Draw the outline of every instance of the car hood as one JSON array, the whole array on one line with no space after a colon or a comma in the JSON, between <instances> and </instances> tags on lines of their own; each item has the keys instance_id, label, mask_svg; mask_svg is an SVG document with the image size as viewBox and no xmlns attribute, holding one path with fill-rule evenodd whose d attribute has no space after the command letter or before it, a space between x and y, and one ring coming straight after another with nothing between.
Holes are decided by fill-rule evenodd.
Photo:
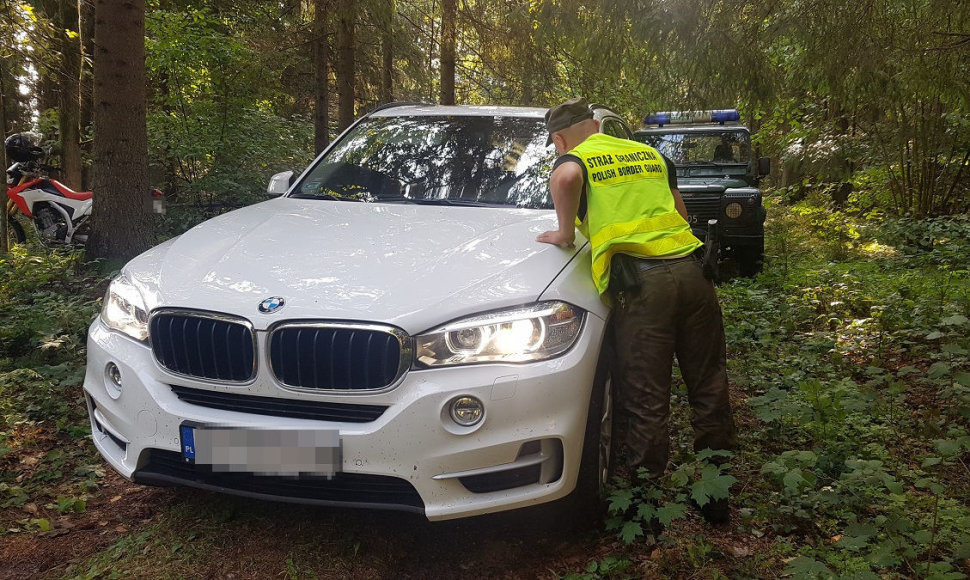
<instances>
[{"instance_id":1,"label":"car hood","mask_svg":"<svg viewBox=\"0 0 970 580\"><path fill-rule=\"evenodd\" d=\"M726 189L744 187L748 187L748 183L743 178L736 176L715 176L711 177L678 177L678 186L681 191L714 192L722 192Z\"/></svg>"},{"instance_id":2,"label":"car hood","mask_svg":"<svg viewBox=\"0 0 970 580\"><path fill-rule=\"evenodd\" d=\"M149 310L161 307L191 308L244 316L260 329L285 319L329 319L385 322L414 333L470 313L535 301L583 246L567 250L534 241L539 232L556 228L555 212L519 209L342 202L281 198L238 210L209 221L133 260L124 271L140 290ZM259 313L258 306L265 298L282 296L286 305L271 315Z\"/></svg>"}]
</instances>

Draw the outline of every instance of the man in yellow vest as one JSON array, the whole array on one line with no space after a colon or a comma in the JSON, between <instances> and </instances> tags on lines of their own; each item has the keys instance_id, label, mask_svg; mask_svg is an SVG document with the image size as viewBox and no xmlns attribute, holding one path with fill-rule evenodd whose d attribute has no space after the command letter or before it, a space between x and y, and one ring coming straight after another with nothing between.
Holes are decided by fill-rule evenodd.
<instances>
[{"instance_id":1,"label":"man in yellow vest","mask_svg":"<svg viewBox=\"0 0 970 580\"><path fill-rule=\"evenodd\" d=\"M599 133L599 124L585 99L574 98L548 110L545 122L558 156L549 182L558 220L558 230L541 233L536 241L572 247L577 226L591 244L593 280L600 294L612 300L620 407L627 413L626 453L633 467L645 467L652 480L663 476L669 457L669 409L673 355L677 357L691 406L695 449L734 449L736 437L727 384L725 342L721 312L712 282L705 278L697 254L703 243L693 236L686 220L686 208L678 191L674 165L651 146ZM726 499L708 503L700 509L710 523L724 523L730 518Z\"/></svg>"}]
</instances>

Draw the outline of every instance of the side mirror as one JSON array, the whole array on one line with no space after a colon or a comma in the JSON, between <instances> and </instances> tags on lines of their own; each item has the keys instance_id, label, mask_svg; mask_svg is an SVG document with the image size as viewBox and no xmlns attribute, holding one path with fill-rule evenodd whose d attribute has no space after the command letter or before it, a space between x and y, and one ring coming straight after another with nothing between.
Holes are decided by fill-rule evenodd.
<instances>
[{"instance_id":1,"label":"side mirror","mask_svg":"<svg viewBox=\"0 0 970 580\"><path fill-rule=\"evenodd\" d=\"M293 171L285 171L276 174L271 177L266 191L267 195L274 196L279 196L285 194L288 190L292 183L295 175Z\"/></svg>"},{"instance_id":2,"label":"side mirror","mask_svg":"<svg viewBox=\"0 0 970 580\"><path fill-rule=\"evenodd\" d=\"M771 163L770 162L770 157L762 157L758 159L758 176L766 176L770 174Z\"/></svg>"}]
</instances>

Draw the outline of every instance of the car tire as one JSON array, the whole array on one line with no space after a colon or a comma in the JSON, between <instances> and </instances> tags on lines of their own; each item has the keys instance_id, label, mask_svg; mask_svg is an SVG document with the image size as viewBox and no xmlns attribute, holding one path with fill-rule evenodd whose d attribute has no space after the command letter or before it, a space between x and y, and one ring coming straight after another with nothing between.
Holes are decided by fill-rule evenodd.
<instances>
[{"instance_id":1,"label":"car tire","mask_svg":"<svg viewBox=\"0 0 970 580\"><path fill-rule=\"evenodd\" d=\"M735 255L738 266L740 276L745 277L752 277L761 272L763 268L764 252L764 245L763 240L756 245L746 246L738 246L735 250Z\"/></svg>"},{"instance_id":2,"label":"car tire","mask_svg":"<svg viewBox=\"0 0 970 580\"><path fill-rule=\"evenodd\" d=\"M570 522L573 529L587 529L601 525L606 509L606 487L615 467L614 423L615 391L613 348L608 344L604 344L601 350L591 394L584 438L581 462L576 487L569 496L557 503L562 517L558 519L562 522Z\"/></svg>"}]
</instances>

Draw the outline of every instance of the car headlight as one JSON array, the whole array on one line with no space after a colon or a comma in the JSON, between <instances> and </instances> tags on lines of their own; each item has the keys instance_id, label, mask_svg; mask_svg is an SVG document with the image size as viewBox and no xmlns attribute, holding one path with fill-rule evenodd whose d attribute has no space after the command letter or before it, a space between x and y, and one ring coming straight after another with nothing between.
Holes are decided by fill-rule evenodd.
<instances>
[{"instance_id":1,"label":"car headlight","mask_svg":"<svg viewBox=\"0 0 970 580\"><path fill-rule=\"evenodd\" d=\"M101 320L107 326L140 341L148 339L148 316L144 302L138 290L123 276L119 276L112 281L108 288L100 315Z\"/></svg>"},{"instance_id":2,"label":"car headlight","mask_svg":"<svg viewBox=\"0 0 970 580\"><path fill-rule=\"evenodd\" d=\"M742 205L737 202L730 202L725 208L725 213L727 217L732 219L736 219L742 215L743 209Z\"/></svg>"},{"instance_id":3,"label":"car headlight","mask_svg":"<svg viewBox=\"0 0 970 580\"><path fill-rule=\"evenodd\" d=\"M420 335L416 339L418 366L433 367L492 362L515 363L540 361L560 355L573 345L580 333L585 312L578 308L562 302L550 301L524 307L493 312L455 321L433 331Z\"/></svg>"}]
</instances>

